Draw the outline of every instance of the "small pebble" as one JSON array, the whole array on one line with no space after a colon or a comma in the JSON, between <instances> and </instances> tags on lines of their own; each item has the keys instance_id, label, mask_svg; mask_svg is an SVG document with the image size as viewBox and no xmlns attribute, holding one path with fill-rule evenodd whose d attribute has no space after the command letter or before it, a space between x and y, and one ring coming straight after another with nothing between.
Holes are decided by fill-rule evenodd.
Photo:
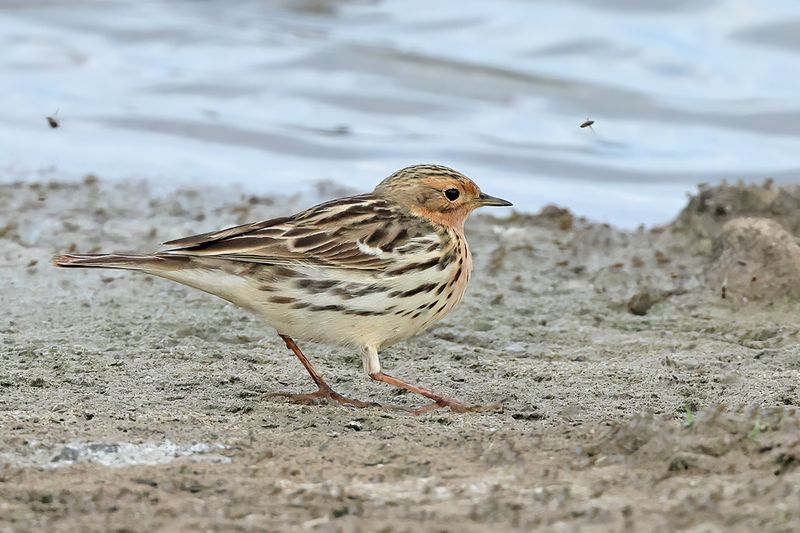
<instances>
[{"instance_id":1,"label":"small pebble","mask_svg":"<svg viewBox=\"0 0 800 533\"><path fill-rule=\"evenodd\" d=\"M361 431L362 429L362 424L359 422L354 420L347 423L345 427L352 430L357 431Z\"/></svg>"}]
</instances>

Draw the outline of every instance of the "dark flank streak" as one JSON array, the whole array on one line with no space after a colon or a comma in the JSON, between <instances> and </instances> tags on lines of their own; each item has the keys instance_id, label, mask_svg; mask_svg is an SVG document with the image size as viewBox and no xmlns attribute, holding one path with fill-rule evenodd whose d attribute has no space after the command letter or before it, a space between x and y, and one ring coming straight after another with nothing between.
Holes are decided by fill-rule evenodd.
<instances>
[{"instance_id":1,"label":"dark flank streak","mask_svg":"<svg viewBox=\"0 0 800 533\"><path fill-rule=\"evenodd\" d=\"M345 299L350 299L387 291L386 288L380 285L371 284L369 285L361 285L352 283L343 286L339 286L330 291L334 295L338 296Z\"/></svg>"},{"instance_id":2,"label":"dark flank streak","mask_svg":"<svg viewBox=\"0 0 800 533\"><path fill-rule=\"evenodd\" d=\"M346 300L348 300L356 297L355 293L350 291L349 292L346 288L338 287L331 291L332 294Z\"/></svg>"},{"instance_id":3,"label":"dark flank streak","mask_svg":"<svg viewBox=\"0 0 800 533\"><path fill-rule=\"evenodd\" d=\"M447 284L448 283L444 282L440 284L436 292L437 295L441 295L447 286Z\"/></svg>"},{"instance_id":4,"label":"dark flank streak","mask_svg":"<svg viewBox=\"0 0 800 533\"><path fill-rule=\"evenodd\" d=\"M308 278L299 280L295 283L296 287L302 289L310 289L315 292L320 291L325 291L339 284L339 281L333 280L313 280Z\"/></svg>"},{"instance_id":5,"label":"dark flank streak","mask_svg":"<svg viewBox=\"0 0 800 533\"><path fill-rule=\"evenodd\" d=\"M448 285L448 287L452 287L459 279L463 270L460 266L457 270L455 275Z\"/></svg>"},{"instance_id":6,"label":"dark flank streak","mask_svg":"<svg viewBox=\"0 0 800 533\"><path fill-rule=\"evenodd\" d=\"M287 304L296 302L296 299L291 297L281 296L272 296L274 297L270 297L269 301L273 303L283 304Z\"/></svg>"},{"instance_id":7,"label":"dark flank streak","mask_svg":"<svg viewBox=\"0 0 800 533\"><path fill-rule=\"evenodd\" d=\"M309 310L317 312L326 311L330 311L341 312L345 310L344 306L331 304L332 305L327 305L323 306L313 305L309 307Z\"/></svg>"},{"instance_id":8,"label":"dark flank streak","mask_svg":"<svg viewBox=\"0 0 800 533\"><path fill-rule=\"evenodd\" d=\"M427 261L415 263L411 263L402 267L389 271L388 274L393 275L398 275L413 271L421 271L426 270L435 266L439 264L439 257L435 257Z\"/></svg>"},{"instance_id":9,"label":"dark flank streak","mask_svg":"<svg viewBox=\"0 0 800 533\"><path fill-rule=\"evenodd\" d=\"M406 291L393 291L387 296L394 298L398 297L403 298L410 297L420 293L430 291L437 287L437 283L428 283Z\"/></svg>"},{"instance_id":10,"label":"dark flank streak","mask_svg":"<svg viewBox=\"0 0 800 533\"><path fill-rule=\"evenodd\" d=\"M361 316L378 316L383 315L388 313L381 311L357 310L351 309L344 310L344 314L350 315Z\"/></svg>"},{"instance_id":11,"label":"dark flank streak","mask_svg":"<svg viewBox=\"0 0 800 533\"><path fill-rule=\"evenodd\" d=\"M455 250L454 249L449 251L444 255L439 263L439 270L442 270L453 261L453 258L455 254Z\"/></svg>"},{"instance_id":12,"label":"dark flank streak","mask_svg":"<svg viewBox=\"0 0 800 533\"><path fill-rule=\"evenodd\" d=\"M291 305L291 309L303 309L307 308L311 306L312 305L306 302L298 302Z\"/></svg>"},{"instance_id":13,"label":"dark flank streak","mask_svg":"<svg viewBox=\"0 0 800 533\"><path fill-rule=\"evenodd\" d=\"M436 312L436 314L438 314L442 312L445 308L447 306L447 302L445 301L442 305Z\"/></svg>"}]
</instances>

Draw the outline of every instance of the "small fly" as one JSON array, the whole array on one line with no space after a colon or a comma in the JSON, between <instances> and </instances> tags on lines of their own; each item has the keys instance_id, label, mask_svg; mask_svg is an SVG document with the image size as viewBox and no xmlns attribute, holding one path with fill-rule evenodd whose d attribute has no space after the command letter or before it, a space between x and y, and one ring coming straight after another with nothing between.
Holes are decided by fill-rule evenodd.
<instances>
[{"instance_id":1,"label":"small fly","mask_svg":"<svg viewBox=\"0 0 800 533\"><path fill-rule=\"evenodd\" d=\"M60 127L60 123L57 117L58 111L57 109L56 112L51 116L47 116L46 119L50 127L50 128L55 129L59 127Z\"/></svg>"},{"instance_id":2,"label":"small fly","mask_svg":"<svg viewBox=\"0 0 800 533\"><path fill-rule=\"evenodd\" d=\"M579 128L587 128L587 127L593 131L592 125L596 122L595 121L590 119L587 116L587 118L584 122L580 124Z\"/></svg>"}]
</instances>

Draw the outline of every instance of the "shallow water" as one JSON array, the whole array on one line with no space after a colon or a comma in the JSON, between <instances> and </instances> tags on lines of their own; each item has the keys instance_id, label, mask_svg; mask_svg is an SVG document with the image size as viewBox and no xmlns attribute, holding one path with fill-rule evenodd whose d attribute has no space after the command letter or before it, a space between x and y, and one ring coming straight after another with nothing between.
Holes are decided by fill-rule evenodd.
<instances>
[{"instance_id":1,"label":"shallow water","mask_svg":"<svg viewBox=\"0 0 800 533\"><path fill-rule=\"evenodd\" d=\"M519 208L534 209L550 201L569 206L578 213L625 226L663 222L675 215L696 183L726 179L800 181L800 69L800 3L791 0L694 2L687 0L457 1L248 1L231 4L220 0L123 2L63 0L0 1L0 91L0 180L80 177L89 171L108 178L145 177L164 183L241 183L255 192L301 192L319 179L331 179L365 191L395 169L418 161L452 165L476 179L486 192L511 199ZM57 111L62 127L51 130L43 117ZM577 127L588 117L596 121L592 130Z\"/></svg>"}]
</instances>

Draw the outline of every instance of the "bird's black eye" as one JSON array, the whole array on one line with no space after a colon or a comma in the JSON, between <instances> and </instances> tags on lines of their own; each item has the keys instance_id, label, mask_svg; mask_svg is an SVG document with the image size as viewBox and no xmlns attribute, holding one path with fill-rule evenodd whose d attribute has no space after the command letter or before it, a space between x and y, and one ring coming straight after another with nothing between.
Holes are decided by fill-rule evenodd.
<instances>
[{"instance_id":1,"label":"bird's black eye","mask_svg":"<svg viewBox=\"0 0 800 533\"><path fill-rule=\"evenodd\" d=\"M449 201L454 201L458 198L460 194L459 190L454 188L451 188L444 191L444 194Z\"/></svg>"}]
</instances>

